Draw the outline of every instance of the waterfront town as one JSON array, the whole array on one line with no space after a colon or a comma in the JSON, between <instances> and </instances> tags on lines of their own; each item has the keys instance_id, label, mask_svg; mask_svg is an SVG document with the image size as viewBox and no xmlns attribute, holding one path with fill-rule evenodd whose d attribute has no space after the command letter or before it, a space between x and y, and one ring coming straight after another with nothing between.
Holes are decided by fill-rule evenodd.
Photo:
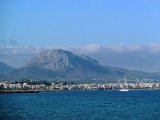
<instances>
[{"instance_id":1,"label":"waterfront town","mask_svg":"<svg viewBox=\"0 0 160 120\"><path fill-rule=\"evenodd\" d=\"M160 83L126 83L108 83L104 84L96 83L91 83L89 84L85 83L81 84L61 82L45 82L47 81L39 82L40 81L36 82L35 81L29 82L21 81L17 82L7 81L1 81L0 84L0 89L1 93L3 91L22 91L28 90L33 91L55 91L72 90L118 90L126 88L131 90L142 89L160 89Z\"/></svg>"}]
</instances>

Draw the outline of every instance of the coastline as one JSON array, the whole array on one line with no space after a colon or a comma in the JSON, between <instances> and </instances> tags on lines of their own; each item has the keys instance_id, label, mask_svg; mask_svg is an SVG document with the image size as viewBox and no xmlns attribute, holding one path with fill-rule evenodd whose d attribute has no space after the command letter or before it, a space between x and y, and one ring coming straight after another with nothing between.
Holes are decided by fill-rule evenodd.
<instances>
[{"instance_id":1,"label":"coastline","mask_svg":"<svg viewBox=\"0 0 160 120\"><path fill-rule=\"evenodd\" d=\"M83 89L79 90L0 90L0 94L4 94L17 93L32 93L47 92L53 92L68 91L120 91L120 89L102 89L104 90L96 89ZM129 91L134 91L138 90L139 91L144 90L148 91L149 90L160 90L160 89L129 89Z\"/></svg>"},{"instance_id":2,"label":"coastline","mask_svg":"<svg viewBox=\"0 0 160 120\"><path fill-rule=\"evenodd\" d=\"M9 93L37 93L41 91L36 90L0 90L0 93L4 94Z\"/></svg>"}]
</instances>

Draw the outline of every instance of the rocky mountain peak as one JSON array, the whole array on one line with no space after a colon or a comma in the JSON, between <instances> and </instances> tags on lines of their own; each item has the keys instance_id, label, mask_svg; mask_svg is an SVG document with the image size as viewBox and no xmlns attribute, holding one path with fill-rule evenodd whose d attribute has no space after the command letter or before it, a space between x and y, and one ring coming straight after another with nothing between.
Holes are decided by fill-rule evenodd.
<instances>
[{"instance_id":1,"label":"rocky mountain peak","mask_svg":"<svg viewBox=\"0 0 160 120\"><path fill-rule=\"evenodd\" d=\"M33 66L41 68L50 69L48 70L58 71L72 69L76 69L86 67L89 65L98 65L98 62L95 60L89 57L83 56L84 57L80 57L68 51L60 49L49 49L47 50L46 50L42 52L36 56L30 61L27 64L27 66Z\"/></svg>"},{"instance_id":2,"label":"rocky mountain peak","mask_svg":"<svg viewBox=\"0 0 160 120\"><path fill-rule=\"evenodd\" d=\"M26 66L21 67L9 72L2 72L5 73L1 75L0 79L8 79L13 80L24 79L36 79L40 80L57 81L61 80L64 81L69 80L67 81L73 80L80 81L82 82L88 80L86 81L96 82L100 81L107 82L105 81L112 82L117 82L117 80L122 78L124 75L128 78L132 80L136 78L141 79L153 79L159 81L160 75L155 73L148 73L137 71L130 71L125 69L106 66L102 66L95 60L88 56L78 56L68 51L59 49L49 49L42 52L29 61L26 65ZM0 68L2 69L3 67L0 63Z\"/></svg>"}]
</instances>

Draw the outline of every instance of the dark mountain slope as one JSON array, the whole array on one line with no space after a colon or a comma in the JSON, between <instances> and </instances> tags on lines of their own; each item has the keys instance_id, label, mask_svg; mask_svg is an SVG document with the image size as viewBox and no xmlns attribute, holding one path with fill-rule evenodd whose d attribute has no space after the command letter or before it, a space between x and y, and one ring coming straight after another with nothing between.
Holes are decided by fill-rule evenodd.
<instances>
[{"instance_id":1,"label":"dark mountain slope","mask_svg":"<svg viewBox=\"0 0 160 120\"><path fill-rule=\"evenodd\" d=\"M32 59L23 67L15 70L5 75L4 79L24 79L22 78L33 79L45 80L54 81L60 80L64 81L68 80L83 81L94 81L118 82L118 79L123 79L124 75L128 78L134 81L137 78L142 80L143 79L159 79L160 75L156 75L154 74L137 71L130 71L125 69L110 67L105 67L101 65L95 60L87 56L78 56L68 51L63 50L59 49L50 49L45 51L44 51L39 54Z\"/></svg>"},{"instance_id":2,"label":"dark mountain slope","mask_svg":"<svg viewBox=\"0 0 160 120\"><path fill-rule=\"evenodd\" d=\"M13 70L14 68L4 63L0 62L0 74L9 72Z\"/></svg>"}]
</instances>

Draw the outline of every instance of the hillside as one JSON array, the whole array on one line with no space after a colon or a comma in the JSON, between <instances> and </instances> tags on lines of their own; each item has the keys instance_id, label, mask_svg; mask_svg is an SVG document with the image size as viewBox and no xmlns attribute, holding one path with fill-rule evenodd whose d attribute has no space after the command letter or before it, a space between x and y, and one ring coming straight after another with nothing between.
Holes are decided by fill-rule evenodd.
<instances>
[{"instance_id":1,"label":"hillside","mask_svg":"<svg viewBox=\"0 0 160 120\"><path fill-rule=\"evenodd\" d=\"M2 62L0 62L0 74L9 72L13 70L14 68Z\"/></svg>"},{"instance_id":2,"label":"hillside","mask_svg":"<svg viewBox=\"0 0 160 120\"><path fill-rule=\"evenodd\" d=\"M124 69L105 66L100 65L97 61L93 59L88 56L81 56L75 55L71 52L59 49L49 49L47 50L42 52L36 56L31 59L25 66L17 69L4 75L3 79L10 79L14 80L19 79L25 79L23 78L32 79L44 80L53 81L83 81L104 82L118 82L118 80L123 78L125 74L128 79L135 81L138 79L142 80L143 79L154 79L159 80L160 76L160 75L148 73L137 71L131 71Z\"/></svg>"}]
</instances>

